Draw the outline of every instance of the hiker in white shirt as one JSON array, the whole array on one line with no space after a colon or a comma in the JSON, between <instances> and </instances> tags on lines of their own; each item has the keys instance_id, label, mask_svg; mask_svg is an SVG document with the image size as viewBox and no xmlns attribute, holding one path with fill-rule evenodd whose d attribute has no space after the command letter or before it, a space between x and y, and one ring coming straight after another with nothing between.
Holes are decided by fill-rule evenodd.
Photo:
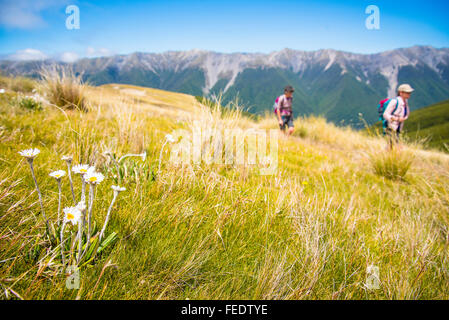
<instances>
[{"instance_id":1,"label":"hiker in white shirt","mask_svg":"<svg viewBox=\"0 0 449 320\"><path fill-rule=\"evenodd\" d=\"M400 134L402 131L405 121L409 118L410 110L408 104L408 100L414 90L411 86L407 84L403 84L398 87L398 97L390 101L383 115L383 116L387 123L386 129L386 133L389 137L389 149L392 149L394 143L398 143Z\"/></svg>"}]
</instances>

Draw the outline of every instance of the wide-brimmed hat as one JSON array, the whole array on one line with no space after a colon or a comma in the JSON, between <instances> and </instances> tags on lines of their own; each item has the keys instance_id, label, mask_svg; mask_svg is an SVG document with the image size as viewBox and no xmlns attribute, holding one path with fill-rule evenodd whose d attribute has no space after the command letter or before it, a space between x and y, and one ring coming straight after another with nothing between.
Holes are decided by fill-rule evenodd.
<instances>
[{"instance_id":1,"label":"wide-brimmed hat","mask_svg":"<svg viewBox=\"0 0 449 320\"><path fill-rule=\"evenodd\" d=\"M415 90L408 84L403 84L398 87L398 92L412 93Z\"/></svg>"}]
</instances>

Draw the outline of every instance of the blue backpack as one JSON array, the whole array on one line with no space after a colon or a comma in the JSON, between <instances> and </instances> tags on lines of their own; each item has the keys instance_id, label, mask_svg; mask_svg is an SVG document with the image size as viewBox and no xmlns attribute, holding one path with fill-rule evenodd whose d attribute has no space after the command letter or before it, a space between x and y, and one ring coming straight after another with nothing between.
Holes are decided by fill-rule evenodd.
<instances>
[{"instance_id":1,"label":"blue backpack","mask_svg":"<svg viewBox=\"0 0 449 320\"><path fill-rule=\"evenodd\" d=\"M385 100L380 101L378 107L379 120L383 122L383 127L386 128L387 128L388 125L387 120L384 119L383 114L384 114L386 109L391 101L395 99L383 99ZM396 99L397 102L395 108L392 113L396 112L397 109L399 104L399 101Z\"/></svg>"}]
</instances>

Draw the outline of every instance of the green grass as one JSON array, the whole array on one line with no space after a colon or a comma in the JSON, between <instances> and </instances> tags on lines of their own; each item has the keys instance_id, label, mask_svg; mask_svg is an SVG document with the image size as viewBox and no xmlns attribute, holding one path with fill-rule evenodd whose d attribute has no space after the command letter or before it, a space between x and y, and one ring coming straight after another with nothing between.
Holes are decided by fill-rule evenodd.
<instances>
[{"instance_id":1,"label":"green grass","mask_svg":"<svg viewBox=\"0 0 449 320\"><path fill-rule=\"evenodd\" d=\"M274 176L260 176L255 167L212 166L174 167L168 163L170 144L163 154L162 171L157 175L159 155L165 135L178 128L191 129L189 122L160 117L144 116L130 109L107 106L95 107L87 113L70 110L64 112L47 106L40 112L33 112L10 104L6 97L0 101L0 259L0 297L34 299L363 299L449 299L448 239L449 177L447 169L448 159L442 154L417 156L402 180L391 180L377 174L370 165L369 152L383 142L347 129L340 129L320 119L300 118L302 128L298 138L279 139L279 168ZM112 197L111 185L118 183L114 168L102 154L108 148L118 155L147 151L145 163L136 158L127 159L123 165L123 185L128 189L118 197L108 228L118 234L118 240L97 259L94 265L81 269L81 289L66 290L64 275L55 271L61 261L46 261L44 227L28 166L16 152L29 147L38 147L42 152L35 160L35 168L48 215L54 219L57 208L57 185L47 173L66 166L59 158L64 154L73 154L75 163L93 163L107 177L97 189L94 221L102 224ZM379 265L381 285L379 290L364 289L367 266ZM68 181L63 181L63 206L71 203ZM75 178L76 193L79 197L80 183ZM263 121L246 122L263 127ZM225 123L221 113L215 121Z\"/></svg>"},{"instance_id":2,"label":"green grass","mask_svg":"<svg viewBox=\"0 0 449 320\"><path fill-rule=\"evenodd\" d=\"M412 112L407 122L406 132L407 136L413 139L423 139L427 140L427 145L431 148L436 148L445 151L449 151L447 147L449 144L449 99L431 106L418 110Z\"/></svg>"}]
</instances>

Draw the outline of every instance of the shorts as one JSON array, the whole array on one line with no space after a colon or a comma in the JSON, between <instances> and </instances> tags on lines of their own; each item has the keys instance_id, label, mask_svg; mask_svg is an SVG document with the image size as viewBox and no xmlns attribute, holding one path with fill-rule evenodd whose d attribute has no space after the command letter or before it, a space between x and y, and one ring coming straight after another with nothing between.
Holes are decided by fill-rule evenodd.
<instances>
[{"instance_id":1,"label":"shorts","mask_svg":"<svg viewBox=\"0 0 449 320\"><path fill-rule=\"evenodd\" d=\"M294 126L293 121L294 123L293 115L282 115L281 118L283 122L283 125L280 125L280 128L283 132L286 128L287 125L288 127L289 128L294 128Z\"/></svg>"}]
</instances>

